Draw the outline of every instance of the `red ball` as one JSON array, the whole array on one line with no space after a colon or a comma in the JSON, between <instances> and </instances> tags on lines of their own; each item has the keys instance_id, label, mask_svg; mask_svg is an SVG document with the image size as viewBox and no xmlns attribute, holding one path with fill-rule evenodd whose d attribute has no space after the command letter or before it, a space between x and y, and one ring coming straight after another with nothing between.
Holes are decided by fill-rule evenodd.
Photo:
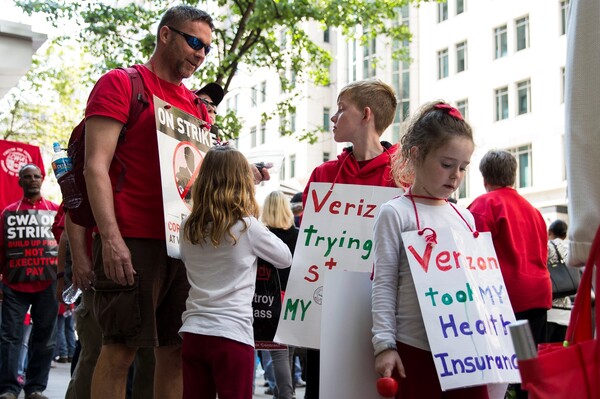
<instances>
[{"instance_id":1,"label":"red ball","mask_svg":"<svg viewBox=\"0 0 600 399\"><path fill-rule=\"evenodd\" d=\"M396 395L398 388L398 384L396 380L392 378L388 377L382 377L377 380L377 390L380 395L386 398L392 398Z\"/></svg>"}]
</instances>

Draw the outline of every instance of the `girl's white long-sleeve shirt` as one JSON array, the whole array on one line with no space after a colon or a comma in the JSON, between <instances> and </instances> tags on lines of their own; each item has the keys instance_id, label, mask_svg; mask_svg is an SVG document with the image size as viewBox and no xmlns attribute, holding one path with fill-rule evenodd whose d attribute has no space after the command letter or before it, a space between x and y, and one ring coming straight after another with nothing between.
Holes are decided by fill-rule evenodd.
<instances>
[{"instance_id":1,"label":"girl's white long-sleeve shirt","mask_svg":"<svg viewBox=\"0 0 600 399\"><path fill-rule=\"evenodd\" d=\"M374 275L372 297L373 336L372 341L376 354L396 345L396 341L421 349L430 351L429 345L416 291L402 238L400 233L417 230L414 207L410 199L404 196L393 199L382 205L374 227ZM421 228L451 227L463 231L469 231L467 226L450 204L435 206L416 203ZM465 209L456 205L456 208L474 230L475 226L473 216Z\"/></svg>"},{"instance_id":2,"label":"girl's white long-sleeve shirt","mask_svg":"<svg viewBox=\"0 0 600 399\"><path fill-rule=\"evenodd\" d=\"M180 252L185 265L189 282L191 286L186 304L186 311L182 314L183 324L180 333L186 332L198 334L223 337L254 346L252 301L254 296L258 257L267 261L277 268L285 268L291 266L292 258L289 248L254 217L246 217L243 221L239 221L230 229L238 241L234 246L228 240L216 248L211 244L193 245L183 237L185 220L180 227ZM245 222L248 226L247 230L242 232Z\"/></svg>"}]
</instances>

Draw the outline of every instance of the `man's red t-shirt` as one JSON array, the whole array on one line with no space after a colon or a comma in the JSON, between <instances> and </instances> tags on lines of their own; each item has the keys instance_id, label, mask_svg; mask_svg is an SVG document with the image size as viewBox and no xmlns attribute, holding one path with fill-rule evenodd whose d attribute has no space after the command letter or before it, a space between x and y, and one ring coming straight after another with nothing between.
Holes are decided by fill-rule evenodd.
<instances>
[{"instance_id":1,"label":"man's red t-shirt","mask_svg":"<svg viewBox=\"0 0 600 399\"><path fill-rule=\"evenodd\" d=\"M196 102L197 97L182 84L176 85L161 79L144 66L136 64L135 68L140 72L149 104L144 110L135 124L127 129L124 140L119 142L115 152L125 164L126 170L124 177L124 183L120 192L115 192L116 183L121 170L121 165L117 160L113 160L109 172L113 187L114 205L117 223L123 237L136 238L165 239L163 207L158 148L153 99L154 95L174 106L195 116L200 117ZM124 70L112 70L100 78L93 89L88 100L86 111L86 118L97 116L108 117L126 124L129 114L132 89L130 79Z\"/></svg>"}]
</instances>

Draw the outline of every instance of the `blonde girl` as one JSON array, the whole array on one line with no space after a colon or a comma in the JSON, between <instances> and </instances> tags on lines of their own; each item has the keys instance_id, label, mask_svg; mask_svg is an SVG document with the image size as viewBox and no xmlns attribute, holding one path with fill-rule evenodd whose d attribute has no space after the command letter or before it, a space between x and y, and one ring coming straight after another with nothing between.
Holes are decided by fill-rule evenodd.
<instances>
[{"instance_id":1,"label":"blonde girl","mask_svg":"<svg viewBox=\"0 0 600 399\"><path fill-rule=\"evenodd\" d=\"M257 220L259 207L254 197L253 175L249 163L241 153L233 148L225 145L211 148L204 159L197 179L192 188L193 207L190 215L182 224L180 231L181 256L186 268L190 289L180 333L183 337L182 360L183 365L184 399L215 399L218 393L219 399L251 399L254 373L254 341L252 325L252 300L254 293L258 256L280 269L291 266L291 255L288 247Z\"/></svg>"}]
</instances>

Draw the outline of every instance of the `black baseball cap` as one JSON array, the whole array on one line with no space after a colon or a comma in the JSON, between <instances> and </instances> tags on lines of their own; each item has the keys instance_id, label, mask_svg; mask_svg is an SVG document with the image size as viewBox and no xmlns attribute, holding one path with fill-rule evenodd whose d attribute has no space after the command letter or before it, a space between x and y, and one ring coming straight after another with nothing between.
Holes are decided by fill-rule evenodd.
<instances>
[{"instance_id":1,"label":"black baseball cap","mask_svg":"<svg viewBox=\"0 0 600 399\"><path fill-rule=\"evenodd\" d=\"M218 106L222 100L224 96L224 91L222 87L218 84L213 82L206 85L200 89L195 92L196 95L205 94L209 96L214 104Z\"/></svg>"}]
</instances>

